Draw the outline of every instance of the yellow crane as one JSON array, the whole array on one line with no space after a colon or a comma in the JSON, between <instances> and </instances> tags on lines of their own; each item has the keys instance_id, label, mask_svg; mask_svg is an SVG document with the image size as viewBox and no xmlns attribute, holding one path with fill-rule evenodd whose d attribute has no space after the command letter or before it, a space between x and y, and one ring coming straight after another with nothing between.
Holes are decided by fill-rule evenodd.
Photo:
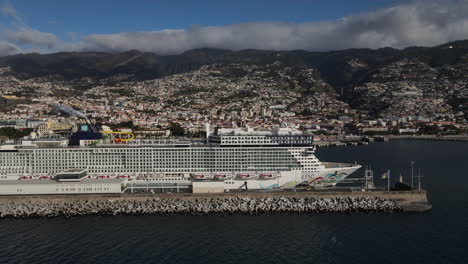
<instances>
[{"instance_id":1,"label":"yellow crane","mask_svg":"<svg viewBox=\"0 0 468 264\"><path fill-rule=\"evenodd\" d=\"M129 135L130 137L125 139L121 138L114 138L114 142L127 142L132 140L135 139L135 135L131 132L122 132L114 131L104 130L99 132L106 134L124 135Z\"/></svg>"}]
</instances>

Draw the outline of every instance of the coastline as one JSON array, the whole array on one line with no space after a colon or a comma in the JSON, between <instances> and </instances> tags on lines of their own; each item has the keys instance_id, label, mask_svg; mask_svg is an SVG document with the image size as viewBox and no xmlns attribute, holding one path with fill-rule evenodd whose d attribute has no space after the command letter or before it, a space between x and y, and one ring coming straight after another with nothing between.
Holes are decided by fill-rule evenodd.
<instances>
[{"instance_id":1,"label":"coastline","mask_svg":"<svg viewBox=\"0 0 468 264\"><path fill-rule=\"evenodd\" d=\"M389 136L383 136L385 139L385 137L389 140L399 139L410 140L425 140L444 141L457 141L468 142L468 135L448 135L444 136L430 135L387 135Z\"/></svg>"},{"instance_id":2,"label":"coastline","mask_svg":"<svg viewBox=\"0 0 468 264\"><path fill-rule=\"evenodd\" d=\"M431 135L377 135L373 136L366 137L362 136L345 136L345 138L331 137L327 138L326 140L314 142L314 145L318 147L342 146L351 145L367 145L368 143L379 142L386 142L390 140L417 140L440 141L465 142L468 142L468 135L447 135L443 136Z\"/></svg>"}]
</instances>

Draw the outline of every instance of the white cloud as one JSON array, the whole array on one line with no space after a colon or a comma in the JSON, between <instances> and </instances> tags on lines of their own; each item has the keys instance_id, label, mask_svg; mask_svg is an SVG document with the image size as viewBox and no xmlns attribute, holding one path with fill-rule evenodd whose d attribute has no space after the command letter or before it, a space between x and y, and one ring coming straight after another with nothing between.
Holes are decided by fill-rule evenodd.
<instances>
[{"instance_id":1,"label":"white cloud","mask_svg":"<svg viewBox=\"0 0 468 264\"><path fill-rule=\"evenodd\" d=\"M427 0L425 1L406 1L394 7L381 9L371 12L354 15L335 21L312 22L306 23L266 22L245 23L219 27L206 27L196 26L183 30L168 30L148 32L126 32L115 34L90 35L84 38L79 46L85 50L111 51L115 52L135 49L163 54L177 54L190 49L206 47L237 50L246 49L289 50L301 49L315 51L334 50L352 48L374 48L389 47L402 48L415 45L426 46L436 45L455 40L468 38L468 0Z\"/></svg>"},{"instance_id":2,"label":"white cloud","mask_svg":"<svg viewBox=\"0 0 468 264\"><path fill-rule=\"evenodd\" d=\"M21 49L14 45L10 43L4 41L0 41L0 56L4 56L16 54L21 52Z\"/></svg>"},{"instance_id":3,"label":"white cloud","mask_svg":"<svg viewBox=\"0 0 468 264\"><path fill-rule=\"evenodd\" d=\"M13 22L21 24L24 24L23 19L21 16L13 6L9 0L3 0L0 7L0 12L2 15L3 16L8 17L13 19Z\"/></svg>"},{"instance_id":4,"label":"white cloud","mask_svg":"<svg viewBox=\"0 0 468 264\"><path fill-rule=\"evenodd\" d=\"M401 2L396 6L350 16L334 21L311 22L305 23L270 22L257 22L215 27L216 26L193 26L186 29L171 29L159 31L141 32L125 32L114 34L92 34L72 42L62 41L52 34L38 31L23 25L7 33L7 40L16 45L28 45L32 47L45 48L49 50L82 51L97 51L118 52L135 49L163 54L177 54L194 48L216 48L236 50L247 49L290 50L300 49L314 51L336 50L351 48L374 48L389 47L402 48L415 45L422 46L432 46L455 40L468 38L468 0L414 0ZM3 13L22 21L11 4L9 9L4 9Z\"/></svg>"},{"instance_id":5,"label":"white cloud","mask_svg":"<svg viewBox=\"0 0 468 264\"><path fill-rule=\"evenodd\" d=\"M32 28L27 25L24 18L22 16L13 6L9 0L3 0L0 5L0 13L4 19L8 22L9 28L6 24L3 28L8 28L1 30L0 39L3 49L0 55L10 55L14 53L36 51L44 52L52 49L62 42L52 33L42 32ZM25 49L20 49L18 45L23 47Z\"/></svg>"},{"instance_id":6,"label":"white cloud","mask_svg":"<svg viewBox=\"0 0 468 264\"><path fill-rule=\"evenodd\" d=\"M54 48L60 41L54 34L43 32L38 31L27 27L23 27L15 31L10 31L6 33L6 39L11 42L17 44L50 49Z\"/></svg>"}]
</instances>

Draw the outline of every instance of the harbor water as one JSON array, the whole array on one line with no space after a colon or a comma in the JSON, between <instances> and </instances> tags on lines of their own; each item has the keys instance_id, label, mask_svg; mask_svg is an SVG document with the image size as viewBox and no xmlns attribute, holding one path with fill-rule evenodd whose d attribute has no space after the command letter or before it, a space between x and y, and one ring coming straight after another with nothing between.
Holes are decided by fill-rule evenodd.
<instances>
[{"instance_id":1,"label":"harbor water","mask_svg":"<svg viewBox=\"0 0 468 264\"><path fill-rule=\"evenodd\" d=\"M459 142L395 140L387 143L373 143L366 146L351 146L320 148L316 151L318 158L325 161L357 162L374 168L376 184L384 186L387 182L379 176L390 169L391 181L396 180L401 174L406 182L411 182L411 161L414 161L414 176L421 169L423 187L428 190L428 198L434 209L425 213L400 213L296 215L226 216L101 216L15 219L11 218L0 219L0 263L209 263L435 263L468 263L468 194L468 142ZM362 169L353 176L363 175ZM419 179L414 177L416 187Z\"/></svg>"}]
</instances>

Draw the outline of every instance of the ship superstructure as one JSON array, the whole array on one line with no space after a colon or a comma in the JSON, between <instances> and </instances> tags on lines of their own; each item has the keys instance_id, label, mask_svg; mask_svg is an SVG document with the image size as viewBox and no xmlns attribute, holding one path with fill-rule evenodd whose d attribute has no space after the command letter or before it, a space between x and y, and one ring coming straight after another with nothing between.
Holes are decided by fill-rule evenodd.
<instances>
[{"instance_id":1,"label":"ship superstructure","mask_svg":"<svg viewBox=\"0 0 468 264\"><path fill-rule=\"evenodd\" d=\"M278 128L267 131L258 131L248 128L217 129L211 134L208 126L206 141L193 141L185 139L161 140L129 140L83 139L78 146L70 146L67 139L53 138L44 138L26 139L18 144L5 144L0 147L0 180L37 179L47 179L69 169L85 169L91 178L127 178L134 183L161 183L198 182L222 184L225 190L246 188L253 189L292 188L301 185L333 186L362 166L355 164L321 162L314 156L313 135L289 128Z\"/></svg>"}]
</instances>

